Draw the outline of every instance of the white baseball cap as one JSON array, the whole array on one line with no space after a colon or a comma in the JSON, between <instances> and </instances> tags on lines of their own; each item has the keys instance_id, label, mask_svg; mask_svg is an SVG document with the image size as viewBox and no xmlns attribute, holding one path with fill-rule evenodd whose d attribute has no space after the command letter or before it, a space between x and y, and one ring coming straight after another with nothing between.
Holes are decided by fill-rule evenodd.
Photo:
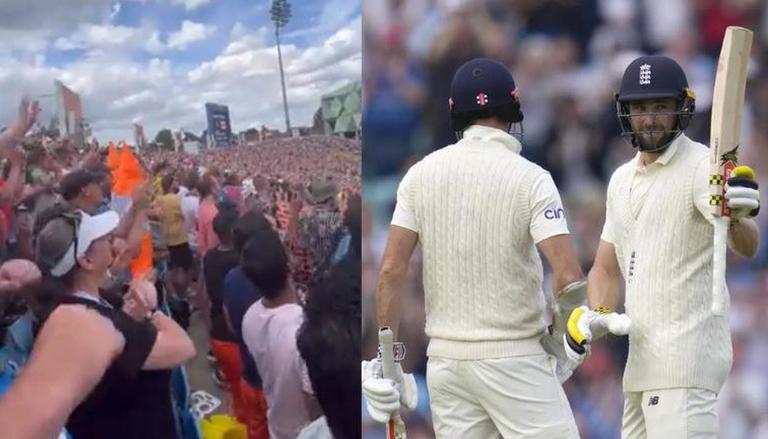
<instances>
[{"instance_id":1,"label":"white baseball cap","mask_svg":"<svg viewBox=\"0 0 768 439\"><path fill-rule=\"evenodd\" d=\"M55 277L61 277L68 273L75 267L77 258L83 256L94 241L108 235L116 229L120 219L118 214L112 210L92 216L80 210L71 214L64 214L49 221L41 230L37 238L36 252L38 264L44 269L48 269L51 275Z\"/></svg>"}]
</instances>

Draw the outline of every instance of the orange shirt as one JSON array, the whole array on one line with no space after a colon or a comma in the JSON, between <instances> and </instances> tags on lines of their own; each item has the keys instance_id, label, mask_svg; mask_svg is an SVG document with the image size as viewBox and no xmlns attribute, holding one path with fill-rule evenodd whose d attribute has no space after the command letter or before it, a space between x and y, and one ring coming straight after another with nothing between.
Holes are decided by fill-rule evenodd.
<instances>
[{"instance_id":1,"label":"orange shirt","mask_svg":"<svg viewBox=\"0 0 768 439\"><path fill-rule=\"evenodd\" d=\"M205 255L207 251L217 246L219 242L218 238L213 229L213 221L218 212L214 202L211 198L207 198L200 202L198 214L198 249L201 255Z\"/></svg>"}]
</instances>

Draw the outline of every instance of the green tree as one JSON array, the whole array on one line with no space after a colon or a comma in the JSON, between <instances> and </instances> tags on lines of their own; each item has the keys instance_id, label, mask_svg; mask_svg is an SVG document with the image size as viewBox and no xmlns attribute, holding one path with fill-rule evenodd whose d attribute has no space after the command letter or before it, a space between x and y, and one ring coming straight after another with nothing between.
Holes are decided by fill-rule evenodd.
<instances>
[{"instance_id":1,"label":"green tree","mask_svg":"<svg viewBox=\"0 0 768 439\"><path fill-rule=\"evenodd\" d=\"M175 150L174 145L174 141L173 136L170 129L161 129L156 135L154 142L162 149L170 150L171 151Z\"/></svg>"},{"instance_id":2,"label":"green tree","mask_svg":"<svg viewBox=\"0 0 768 439\"><path fill-rule=\"evenodd\" d=\"M272 5L270 10L271 18L275 25L275 34L277 46L279 66L285 116L286 132L290 137L291 133L291 130L288 107L281 51L279 34L280 28L285 27L290 20L291 16L291 4L286 0L273 0Z\"/></svg>"}]
</instances>

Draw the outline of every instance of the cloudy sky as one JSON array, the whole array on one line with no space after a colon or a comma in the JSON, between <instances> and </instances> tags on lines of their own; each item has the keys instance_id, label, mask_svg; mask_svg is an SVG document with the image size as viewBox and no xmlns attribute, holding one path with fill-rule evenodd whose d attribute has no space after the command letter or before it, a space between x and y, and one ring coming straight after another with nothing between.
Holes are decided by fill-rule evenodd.
<instances>
[{"instance_id":1,"label":"cloudy sky","mask_svg":"<svg viewBox=\"0 0 768 439\"><path fill-rule=\"evenodd\" d=\"M136 120L144 124L147 139L152 140L159 128L183 128L198 134L205 128L204 102L228 104L234 132L265 124L270 127L284 129L284 121L274 31L269 15L271 0L88 0L0 0L0 126L13 120L19 98L24 94L39 98L47 119L56 111L56 103L52 96L54 79L58 79L81 95L84 115L100 140L121 139L132 141L131 123ZM293 18L281 32L281 45L287 80L289 106L292 126L310 125L322 95L361 76L361 24L359 0L292 0Z\"/></svg>"}]
</instances>

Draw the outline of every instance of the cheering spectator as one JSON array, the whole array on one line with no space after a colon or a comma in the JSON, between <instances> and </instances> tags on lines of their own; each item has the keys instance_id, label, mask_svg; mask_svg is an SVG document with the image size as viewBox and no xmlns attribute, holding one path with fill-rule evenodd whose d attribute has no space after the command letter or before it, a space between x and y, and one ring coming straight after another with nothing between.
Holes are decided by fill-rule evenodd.
<instances>
[{"instance_id":1,"label":"cheering spectator","mask_svg":"<svg viewBox=\"0 0 768 439\"><path fill-rule=\"evenodd\" d=\"M264 295L247 310L242 323L243 337L261 375L268 407L269 436L276 439L294 439L304 426L321 415L321 411L317 403L308 391L309 384L304 364L299 355L296 344L297 331L302 323L302 309L298 302L298 296L290 279L286 252L276 231L269 229L253 234L243 250L242 257L243 270L248 278Z\"/></svg>"},{"instance_id":2,"label":"cheering spectator","mask_svg":"<svg viewBox=\"0 0 768 439\"><path fill-rule=\"evenodd\" d=\"M139 281L133 283L124 305L108 301L100 295L99 287L112 261L112 234L120 221L117 214L111 211L96 216L64 214L49 221L41 230L36 253L43 272L43 282L37 295L36 309L41 325L30 360L24 372L0 401L0 430L9 437L54 437L66 423L69 433L78 438L167 438L176 436L170 396L170 369L190 359L195 351L192 342L184 331L170 319L155 311L157 293L149 282ZM39 395L45 395L45 404L39 404Z\"/></svg>"}]
</instances>

